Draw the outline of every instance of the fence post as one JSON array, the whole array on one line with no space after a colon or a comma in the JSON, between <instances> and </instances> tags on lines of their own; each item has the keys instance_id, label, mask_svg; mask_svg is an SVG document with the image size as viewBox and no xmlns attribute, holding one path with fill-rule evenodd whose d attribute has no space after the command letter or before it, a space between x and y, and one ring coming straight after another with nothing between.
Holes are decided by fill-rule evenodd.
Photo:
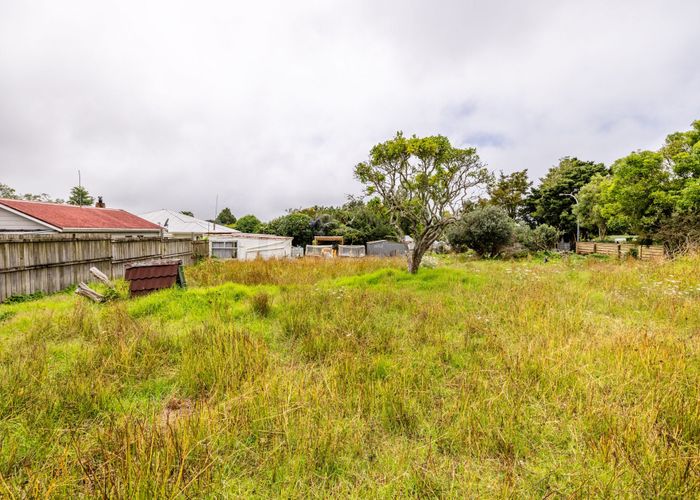
<instances>
[{"instance_id":1,"label":"fence post","mask_svg":"<svg viewBox=\"0 0 700 500\"><path fill-rule=\"evenodd\" d=\"M620 259L621 259L622 255L621 250L621 245L619 242L617 245L617 258Z\"/></svg>"}]
</instances>

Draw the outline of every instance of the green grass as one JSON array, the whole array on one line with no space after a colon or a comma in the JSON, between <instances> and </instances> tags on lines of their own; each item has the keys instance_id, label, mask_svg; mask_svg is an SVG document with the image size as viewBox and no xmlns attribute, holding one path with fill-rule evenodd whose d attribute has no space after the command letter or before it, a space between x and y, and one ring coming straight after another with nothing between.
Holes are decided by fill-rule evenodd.
<instances>
[{"instance_id":1,"label":"green grass","mask_svg":"<svg viewBox=\"0 0 700 500\"><path fill-rule=\"evenodd\" d=\"M568 257L538 257L520 261L486 261L440 257L438 266L409 276L400 260L306 260L271 262L205 262L187 271L190 287L100 305L66 294L0 306L0 496L111 497L275 496L438 497L692 497L700 494L700 257L661 263Z\"/></svg>"}]
</instances>

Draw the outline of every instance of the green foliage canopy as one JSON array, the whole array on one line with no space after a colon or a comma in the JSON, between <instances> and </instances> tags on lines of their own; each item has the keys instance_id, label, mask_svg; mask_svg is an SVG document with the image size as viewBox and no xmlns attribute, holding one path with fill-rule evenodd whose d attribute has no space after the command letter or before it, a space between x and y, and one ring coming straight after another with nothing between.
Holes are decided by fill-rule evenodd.
<instances>
[{"instance_id":1,"label":"green foliage canopy","mask_svg":"<svg viewBox=\"0 0 700 500\"><path fill-rule=\"evenodd\" d=\"M502 208L490 205L477 208L469 212L460 220L451 226L447 232L448 240L453 247L459 250L472 249L481 256L493 257L499 254L503 248L512 241L514 234L514 222Z\"/></svg>"},{"instance_id":2,"label":"green foliage canopy","mask_svg":"<svg viewBox=\"0 0 700 500\"><path fill-rule=\"evenodd\" d=\"M473 189L484 186L491 176L481 162L474 148L454 148L444 136L432 136L421 138L414 136L407 138L399 131L394 138L376 145L371 149L368 161L360 163L355 167L355 177L365 185L367 195L376 195L387 209L392 223L400 234L407 234L413 238L414 246L408 257L408 270L412 273L417 272L424 254L449 225L455 221L465 201L473 195Z\"/></svg>"},{"instance_id":3,"label":"green foliage canopy","mask_svg":"<svg viewBox=\"0 0 700 500\"><path fill-rule=\"evenodd\" d=\"M231 212L230 208L227 207L220 211L220 212L214 221L218 224L225 225L229 226L235 224L237 221L235 216Z\"/></svg>"},{"instance_id":4,"label":"green foliage canopy","mask_svg":"<svg viewBox=\"0 0 700 500\"><path fill-rule=\"evenodd\" d=\"M532 210L532 217L537 223L551 225L564 233L575 234L576 230L576 217L573 212L573 206L575 202L568 194L575 194L597 174L607 174L607 169L603 164L590 161L583 161L573 157L565 157L560 160L559 164L551 168L542 180L540 185L533 189L528 202Z\"/></svg>"},{"instance_id":5,"label":"green foliage canopy","mask_svg":"<svg viewBox=\"0 0 700 500\"><path fill-rule=\"evenodd\" d=\"M515 220L521 218L524 214L526 197L532 185L528 178L527 168L526 169L507 174L500 172L498 180L494 180L488 184L488 193L490 197L489 203L504 209L510 218Z\"/></svg>"},{"instance_id":6,"label":"green foliage canopy","mask_svg":"<svg viewBox=\"0 0 700 500\"><path fill-rule=\"evenodd\" d=\"M293 238L293 246L304 246L311 243L314 236L311 225L312 220L307 214L299 212L294 212L274 219L268 223L265 229L266 233L282 236L288 236Z\"/></svg>"},{"instance_id":7,"label":"green foliage canopy","mask_svg":"<svg viewBox=\"0 0 700 500\"><path fill-rule=\"evenodd\" d=\"M247 214L238 219L234 226L238 230L244 233L257 233L262 229L262 224L260 220L255 216L251 214Z\"/></svg>"},{"instance_id":8,"label":"green foliage canopy","mask_svg":"<svg viewBox=\"0 0 700 500\"><path fill-rule=\"evenodd\" d=\"M76 186L71 189L69 198L67 202L68 204L82 206L88 206L93 205L95 201L86 188L82 186Z\"/></svg>"}]
</instances>

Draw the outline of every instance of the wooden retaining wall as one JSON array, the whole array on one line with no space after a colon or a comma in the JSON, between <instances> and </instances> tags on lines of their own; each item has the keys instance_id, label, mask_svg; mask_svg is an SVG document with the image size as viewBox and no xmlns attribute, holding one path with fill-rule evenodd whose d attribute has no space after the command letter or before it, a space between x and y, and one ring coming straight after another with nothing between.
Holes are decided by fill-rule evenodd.
<instances>
[{"instance_id":1,"label":"wooden retaining wall","mask_svg":"<svg viewBox=\"0 0 700 500\"><path fill-rule=\"evenodd\" d=\"M146 261L180 259L185 264L192 264L195 258L206 255L208 248L206 241L193 241L188 239L140 238L127 238L113 239L111 235L100 234L96 235L34 234L30 235L0 235L0 302L13 295L23 295L41 291L47 293L59 291L79 282L92 280L89 268L95 266L112 279L124 277L125 267L129 264Z\"/></svg>"},{"instance_id":2,"label":"wooden retaining wall","mask_svg":"<svg viewBox=\"0 0 700 500\"><path fill-rule=\"evenodd\" d=\"M596 254L607 255L613 257L621 258L627 256L631 250L636 249L637 253L637 257L643 260L652 260L663 259L665 255L664 247L659 245L641 245L625 243L618 244L614 243L604 243L578 242L576 245L576 253L584 255L591 254Z\"/></svg>"}]
</instances>

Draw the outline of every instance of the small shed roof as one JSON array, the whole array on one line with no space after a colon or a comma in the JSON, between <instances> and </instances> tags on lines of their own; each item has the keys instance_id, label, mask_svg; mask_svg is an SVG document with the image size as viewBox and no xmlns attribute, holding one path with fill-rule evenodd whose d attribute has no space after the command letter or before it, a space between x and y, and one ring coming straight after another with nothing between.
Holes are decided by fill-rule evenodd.
<instances>
[{"instance_id":1,"label":"small shed roof","mask_svg":"<svg viewBox=\"0 0 700 500\"><path fill-rule=\"evenodd\" d=\"M144 295L160 289L169 288L179 283L180 278L179 271L181 261L176 260L172 261L153 262L132 265L125 268L125 279L130 283L130 292L132 296Z\"/></svg>"},{"instance_id":2,"label":"small shed roof","mask_svg":"<svg viewBox=\"0 0 700 500\"><path fill-rule=\"evenodd\" d=\"M167 209L163 209L141 214L140 216L149 221L165 228L170 233L214 234L228 234L239 233L239 231L220 224L217 224L186 215L176 211Z\"/></svg>"},{"instance_id":3,"label":"small shed roof","mask_svg":"<svg viewBox=\"0 0 700 500\"><path fill-rule=\"evenodd\" d=\"M157 225L142 218L121 209L101 208L42 202L8 199L0 199L0 205L22 216L41 222L58 231L121 231L160 232L161 228Z\"/></svg>"}]
</instances>

